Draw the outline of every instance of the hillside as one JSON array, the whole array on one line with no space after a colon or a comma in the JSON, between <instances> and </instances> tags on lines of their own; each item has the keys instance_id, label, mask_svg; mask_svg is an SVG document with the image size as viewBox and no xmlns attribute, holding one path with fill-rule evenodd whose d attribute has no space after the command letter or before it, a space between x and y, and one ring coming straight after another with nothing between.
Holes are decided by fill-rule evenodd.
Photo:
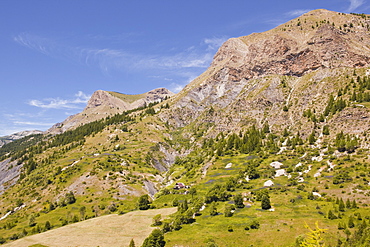
<instances>
[{"instance_id":1,"label":"hillside","mask_svg":"<svg viewBox=\"0 0 370 247\"><path fill-rule=\"evenodd\" d=\"M369 152L368 132L370 128L370 39L369 35L370 15L346 14L323 10L314 10L269 31L231 39L221 46L208 69L175 96L163 88L141 95L124 95L112 92L96 91L84 111L53 127L48 134L21 139L0 149L3 170L13 171L11 179L4 181L0 204L0 241L7 242L81 221L114 213L176 206L179 210L168 219L157 222L167 246L243 246L247 243L254 246L303 246L309 237L310 229L328 246L367 246L370 234L369 197L370 193Z\"/></svg>"}]
</instances>

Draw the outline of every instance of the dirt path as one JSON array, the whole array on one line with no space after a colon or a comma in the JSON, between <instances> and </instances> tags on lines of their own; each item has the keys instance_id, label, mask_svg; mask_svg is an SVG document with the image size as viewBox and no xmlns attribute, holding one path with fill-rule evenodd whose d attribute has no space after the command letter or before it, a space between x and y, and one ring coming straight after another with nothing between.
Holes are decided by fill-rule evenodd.
<instances>
[{"instance_id":1,"label":"dirt path","mask_svg":"<svg viewBox=\"0 0 370 247\"><path fill-rule=\"evenodd\" d=\"M2 245L5 247L27 247L34 244L42 244L50 247L59 246L57 247L68 246L86 246L115 247L128 246L131 239L134 239L135 246L141 246L145 238L151 233L154 228L150 226L155 215L160 214L164 217L176 212L177 208L166 208L143 211L136 211L121 215L109 215L91 219L48 231L43 233L25 237L16 241Z\"/></svg>"}]
</instances>

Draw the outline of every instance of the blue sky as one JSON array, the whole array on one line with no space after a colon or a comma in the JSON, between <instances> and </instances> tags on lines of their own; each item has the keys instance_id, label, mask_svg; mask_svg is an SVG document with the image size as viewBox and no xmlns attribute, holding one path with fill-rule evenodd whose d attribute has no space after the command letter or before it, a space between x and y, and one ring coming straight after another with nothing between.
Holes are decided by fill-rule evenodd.
<instances>
[{"instance_id":1,"label":"blue sky","mask_svg":"<svg viewBox=\"0 0 370 247\"><path fill-rule=\"evenodd\" d=\"M214 0L210 1L144 0L135 1L121 0L78 0L53 1L49 0L1 0L0 5L0 49L1 53L0 66L0 83L1 87L0 110L0 136L24 130L45 130L55 123L63 121L68 116L82 111L92 93L99 89L130 94L143 93L155 88L164 87L176 92L207 69L220 45L229 38L242 36L271 29L310 10L322 8L340 12L369 13L370 3L364 0L323 0L300 1L292 0L270 1Z\"/></svg>"}]
</instances>

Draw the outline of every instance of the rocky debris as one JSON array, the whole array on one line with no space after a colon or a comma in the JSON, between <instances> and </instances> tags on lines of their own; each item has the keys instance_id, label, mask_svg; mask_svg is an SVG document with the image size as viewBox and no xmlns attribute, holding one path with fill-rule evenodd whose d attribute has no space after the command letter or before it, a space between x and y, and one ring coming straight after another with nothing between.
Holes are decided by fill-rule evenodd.
<instances>
[{"instance_id":1,"label":"rocky debris","mask_svg":"<svg viewBox=\"0 0 370 247\"><path fill-rule=\"evenodd\" d=\"M232 163L228 163L225 167L225 169L228 169L232 167Z\"/></svg>"},{"instance_id":2,"label":"rocky debris","mask_svg":"<svg viewBox=\"0 0 370 247\"><path fill-rule=\"evenodd\" d=\"M206 163L201 169L202 173L202 178L205 178L209 167L212 165L212 162L210 162Z\"/></svg>"},{"instance_id":3,"label":"rocky debris","mask_svg":"<svg viewBox=\"0 0 370 247\"><path fill-rule=\"evenodd\" d=\"M297 163L299 164L295 165L295 168L297 168L303 165L302 163Z\"/></svg>"},{"instance_id":4,"label":"rocky debris","mask_svg":"<svg viewBox=\"0 0 370 247\"><path fill-rule=\"evenodd\" d=\"M65 171L67 169L72 167L77 164L80 160L77 160L75 161L70 165L62 168L61 171Z\"/></svg>"},{"instance_id":5,"label":"rocky debris","mask_svg":"<svg viewBox=\"0 0 370 247\"><path fill-rule=\"evenodd\" d=\"M322 175L320 174L325 170L326 166L321 166L323 167L320 167L318 171L314 174L314 177L318 177Z\"/></svg>"},{"instance_id":6,"label":"rocky debris","mask_svg":"<svg viewBox=\"0 0 370 247\"><path fill-rule=\"evenodd\" d=\"M144 181L144 186L143 186L144 188L148 193L151 198L154 198L154 196L158 191L155 186L154 183L148 180L144 180L143 183Z\"/></svg>"},{"instance_id":7,"label":"rocky debris","mask_svg":"<svg viewBox=\"0 0 370 247\"><path fill-rule=\"evenodd\" d=\"M313 195L318 197L322 197L321 194L320 194L317 192L312 192Z\"/></svg>"},{"instance_id":8,"label":"rocky debris","mask_svg":"<svg viewBox=\"0 0 370 247\"><path fill-rule=\"evenodd\" d=\"M13 161L12 162L10 158L0 162L0 194L4 193L4 191L8 188L12 186L18 181L22 166L17 164L17 161Z\"/></svg>"},{"instance_id":9,"label":"rocky debris","mask_svg":"<svg viewBox=\"0 0 370 247\"><path fill-rule=\"evenodd\" d=\"M328 160L327 163L329 167L327 170L329 172L335 169L334 168L335 166L337 166Z\"/></svg>"},{"instance_id":10,"label":"rocky debris","mask_svg":"<svg viewBox=\"0 0 370 247\"><path fill-rule=\"evenodd\" d=\"M288 176L288 174L285 169L278 169L280 170L276 170L276 172L275 177L286 176Z\"/></svg>"},{"instance_id":11,"label":"rocky debris","mask_svg":"<svg viewBox=\"0 0 370 247\"><path fill-rule=\"evenodd\" d=\"M280 167L284 165L280 162L276 161L275 161L271 163L270 162L270 166L271 166L275 169L279 169L282 168Z\"/></svg>"},{"instance_id":12,"label":"rocky debris","mask_svg":"<svg viewBox=\"0 0 370 247\"><path fill-rule=\"evenodd\" d=\"M25 207L27 206L24 204L23 204L19 206L14 208L13 210L9 211L4 215L1 217L0 216L0 221L7 218L8 216L20 210Z\"/></svg>"},{"instance_id":13,"label":"rocky debris","mask_svg":"<svg viewBox=\"0 0 370 247\"><path fill-rule=\"evenodd\" d=\"M306 174L311 171L312 167L312 165L310 165L309 164L308 169L307 169L302 172Z\"/></svg>"},{"instance_id":14,"label":"rocky debris","mask_svg":"<svg viewBox=\"0 0 370 247\"><path fill-rule=\"evenodd\" d=\"M269 180L265 182L263 186L266 187L270 187L274 185L274 182L271 180Z\"/></svg>"}]
</instances>

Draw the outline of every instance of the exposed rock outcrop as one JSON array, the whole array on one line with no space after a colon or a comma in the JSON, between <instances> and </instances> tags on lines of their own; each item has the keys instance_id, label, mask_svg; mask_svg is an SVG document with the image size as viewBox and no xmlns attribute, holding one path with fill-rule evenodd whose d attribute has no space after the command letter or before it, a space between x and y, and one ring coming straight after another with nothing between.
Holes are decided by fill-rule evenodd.
<instances>
[{"instance_id":1,"label":"exposed rock outcrop","mask_svg":"<svg viewBox=\"0 0 370 247\"><path fill-rule=\"evenodd\" d=\"M17 165L17 161L13 161L12 162L10 158L0 162L0 194L1 194L8 188L14 185L17 181L19 177L22 166L23 165Z\"/></svg>"}]
</instances>

